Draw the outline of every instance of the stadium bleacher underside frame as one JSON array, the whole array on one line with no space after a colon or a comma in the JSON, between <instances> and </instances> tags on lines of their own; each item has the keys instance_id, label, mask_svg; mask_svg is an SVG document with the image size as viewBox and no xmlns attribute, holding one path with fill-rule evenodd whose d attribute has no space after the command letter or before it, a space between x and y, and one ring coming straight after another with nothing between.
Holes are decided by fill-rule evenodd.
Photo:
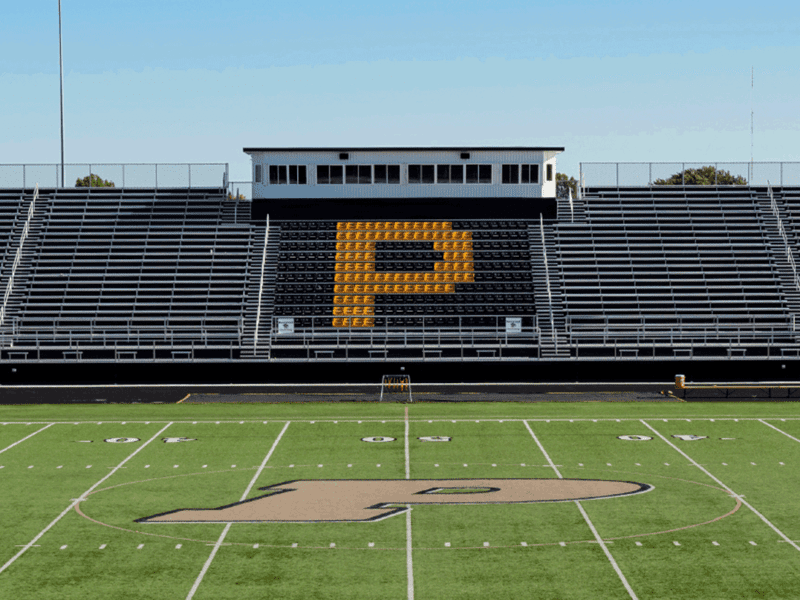
<instances>
[{"instance_id":1,"label":"stadium bleacher underside frame","mask_svg":"<svg viewBox=\"0 0 800 600\"><path fill-rule=\"evenodd\" d=\"M656 371L668 379L682 366L699 364L746 378L757 368L785 377L800 361L800 341L795 320L800 312L800 284L795 263L800 206L800 187L716 186L586 188L580 199L560 199L549 209L525 216L484 203L460 212L457 205L375 204L371 213L300 210L290 217L287 204L274 216L268 205L230 199L226 188L56 188L34 189L0 189L0 218L5 224L0 281L4 295L0 327L0 382L34 378L46 372L56 379L110 380L139 379L287 380L307 377L374 380L400 366L438 380L479 378L494 372L510 378L555 377L577 380L601 372L649 377Z\"/></svg>"}]
</instances>

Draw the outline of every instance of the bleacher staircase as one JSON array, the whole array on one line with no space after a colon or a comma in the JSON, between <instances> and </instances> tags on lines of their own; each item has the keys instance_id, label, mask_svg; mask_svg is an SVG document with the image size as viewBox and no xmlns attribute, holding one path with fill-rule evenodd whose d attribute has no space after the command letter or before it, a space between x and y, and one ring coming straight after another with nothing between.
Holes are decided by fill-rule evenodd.
<instances>
[{"instance_id":1,"label":"bleacher staircase","mask_svg":"<svg viewBox=\"0 0 800 600\"><path fill-rule=\"evenodd\" d=\"M537 224L531 223L528 228L535 303L538 324L540 331L540 357L545 358L570 358L570 353L565 328L565 318L563 308L563 294L561 278L557 272L556 250L552 226L541 221Z\"/></svg>"},{"instance_id":2,"label":"bleacher staircase","mask_svg":"<svg viewBox=\"0 0 800 600\"><path fill-rule=\"evenodd\" d=\"M41 244L42 225L51 206L51 200L46 196L40 195L26 195L20 203L12 224L10 233L0 263L0 294L4 295L8 289L9 294L2 306L2 313L0 313L0 335L3 339L3 346L13 345L14 324L19 315L30 284L31 268ZM19 263L13 268L18 250L20 255Z\"/></svg>"},{"instance_id":3,"label":"bleacher staircase","mask_svg":"<svg viewBox=\"0 0 800 600\"><path fill-rule=\"evenodd\" d=\"M786 305L788 312L795 315L800 314L800 289L798 285L798 276L797 267L792 263L800 257L797 253L798 245L798 237L789 214L783 194L779 192L773 192L777 213L773 210L773 206L769 191L765 192L754 192L756 209L764 226L764 237L768 244L775 272L781 283L781 289L785 296Z\"/></svg>"},{"instance_id":4,"label":"bleacher staircase","mask_svg":"<svg viewBox=\"0 0 800 600\"><path fill-rule=\"evenodd\" d=\"M248 264L248 283L241 356L243 358L270 358L272 326L275 302L275 291L280 241L280 226L271 225L267 237L267 226L254 227L251 236L251 248Z\"/></svg>"}]
</instances>

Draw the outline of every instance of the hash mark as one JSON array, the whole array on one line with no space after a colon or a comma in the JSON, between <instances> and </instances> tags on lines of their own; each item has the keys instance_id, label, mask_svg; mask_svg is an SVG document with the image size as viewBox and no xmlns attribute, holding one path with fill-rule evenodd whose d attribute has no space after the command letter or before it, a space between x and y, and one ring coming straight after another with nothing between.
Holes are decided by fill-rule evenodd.
<instances>
[{"instance_id":1,"label":"hash mark","mask_svg":"<svg viewBox=\"0 0 800 600\"><path fill-rule=\"evenodd\" d=\"M525 463L521 463L521 465L519 466L525 467L526 465Z\"/></svg>"},{"instance_id":2,"label":"hash mark","mask_svg":"<svg viewBox=\"0 0 800 600\"><path fill-rule=\"evenodd\" d=\"M752 462L751 461L751 465L756 466L756 463Z\"/></svg>"},{"instance_id":3,"label":"hash mark","mask_svg":"<svg viewBox=\"0 0 800 600\"><path fill-rule=\"evenodd\" d=\"M177 549L181 549L182 545L183 544L178 544L174 547Z\"/></svg>"},{"instance_id":4,"label":"hash mark","mask_svg":"<svg viewBox=\"0 0 800 600\"><path fill-rule=\"evenodd\" d=\"M749 541L749 544L755 546L758 544L754 541Z\"/></svg>"},{"instance_id":5,"label":"hash mark","mask_svg":"<svg viewBox=\"0 0 800 600\"><path fill-rule=\"evenodd\" d=\"M323 464L318 464L318 468L324 467L323 466Z\"/></svg>"},{"instance_id":6,"label":"hash mark","mask_svg":"<svg viewBox=\"0 0 800 600\"><path fill-rule=\"evenodd\" d=\"M103 544L99 546L99 549L102 550L106 548L106 544Z\"/></svg>"},{"instance_id":7,"label":"hash mark","mask_svg":"<svg viewBox=\"0 0 800 600\"><path fill-rule=\"evenodd\" d=\"M259 545L258 543L254 544L253 547L254 549L258 549Z\"/></svg>"},{"instance_id":8,"label":"hash mark","mask_svg":"<svg viewBox=\"0 0 800 600\"><path fill-rule=\"evenodd\" d=\"M712 541L712 545L717 546L721 545L716 541Z\"/></svg>"},{"instance_id":9,"label":"hash mark","mask_svg":"<svg viewBox=\"0 0 800 600\"><path fill-rule=\"evenodd\" d=\"M32 469L33 467L33 465L32 465L28 467L28 469Z\"/></svg>"},{"instance_id":10,"label":"hash mark","mask_svg":"<svg viewBox=\"0 0 800 600\"><path fill-rule=\"evenodd\" d=\"M347 466L348 468L352 467L352 464L348 464ZM293 466L292 464L291 466Z\"/></svg>"},{"instance_id":11,"label":"hash mark","mask_svg":"<svg viewBox=\"0 0 800 600\"><path fill-rule=\"evenodd\" d=\"M369 542L368 545L368 547L374 547L375 545L375 543L373 542Z\"/></svg>"},{"instance_id":12,"label":"hash mark","mask_svg":"<svg viewBox=\"0 0 800 600\"><path fill-rule=\"evenodd\" d=\"M63 545L59 548L62 550L63 550L67 548L67 547L66 543L65 545Z\"/></svg>"},{"instance_id":13,"label":"hash mark","mask_svg":"<svg viewBox=\"0 0 800 600\"><path fill-rule=\"evenodd\" d=\"M236 468L236 465L234 464L235 465L231 465L231 468Z\"/></svg>"},{"instance_id":14,"label":"hash mark","mask_svg":"<svg viewBox=\"0 0 800 600\"><path fill-rule=\"evenodd\" d=\"M203 465L202 468L207 468L207 465Z\"/></svg>"},{"instance_id":15,"label":"hash mark","mask_svg":"<svg viewBox=\"0 0 800 600\"><path fill-rule=\"evenodd\" d=\"M681 544L677 541L673 541L673 544L676 546L680 546Z\"/></svg>"},{"instance_id":16,"label":"hash mark","mask_svg":"<svg viewBox=\"0 0 800 600\"><path fill-rule=\"evenodd\" d=\"M86 468L88 469L92 467L92 465L87 465Z\"/></svg>"},{"instance_id":17,"label":"hash mark","mask_svg":"<svg viewBox=\"0 0 800 600\"><path fill-rule=\"evenodd\" d=\"M292 543L291 547L293 548L297 548L298 547L298 543Z\"/></svg>"},{"instance_id":18,"label":"hash mark","mask_svg":"<svg viewBox=\"0 0 800 600\"><path fill-rule=\"evenodd\" d=\"M150 467L149 463L147 466L146 464L144 468L149 468Z\"/></svg>"},{"instance_id":19,"label":"hash mark","mask_svg":"<svg viewBox=\"0 0 800 600\"><path fill-rule=\"evenodd\" d=\"M335 548L335 543L330 543L330 548Z\"/></svg>"},{"instance_id":20,"label":"hash mark","mask_svg":"<svg viewBox=\"0 0 800 600\"><path fill-rule=\"evenodd\" d=\"M562 542L564 541L560 542L559 541L559 545L563 547L566 547L566 542Z\"/></svg>"},{"instance_id":21,"label":"hash mark","mask_svg":"<svg viewBox=\"0 0 800 600\"><path fill-rule=\"evenodd\" d=\"M725 464L723 461L722 465L724 466L728 466L726 462Z\"/></svg>"},{"instance_id":22,"label":"hash mark","mask_svg":"<svg viewBox=\"0 0 800 600\"><path fill-rule=\"evenodd\" d=\"M521 545L523 547L527 547L527 543L525 542L521 542L520 546Z\"/></svg>"},{"instance_id":23,"label":"hash mark","mask_svg":"<svg viewBox=\"0 0 800 600\"><path fill-rule=\"evenodd\" d=\"M496 464L492 464L492 467L496 467L497 465Z\"/></svg>"},{"instance_id":24,"label":"hash mark","mask_svg":"<svg viewBox=\"0 0 800 600\"><path fill-rule=\"evenodd\" d=\"M489 542L484 542L483 545L484 547L488 547L489 546Z\"/></svg>"},{"instance_id":25,"label":"hash mark","mask_svg":"<svg viewBox=\"0 0 800 600\"><path fill-rule=\"evenodd\" d=\"M779 462L780 465L785 466L783 462Z\"/></svg>"},{"instance_id":26,"label":"hash mark","mask_svg":"<svg viewBox=\"0 0 800 600\"><path fill-rule=\"evenodd\" d=\"M380 467L381 467L381 464L378 464L375 466Z\"/></svg>"},{"instance_id":27,"label":"hash mark","mask_svg":"<svg viewBox=\"0 0 800 600\"><path fill-rule=\"evenodd\" d=\"M174 468L178 468L178 465L174 465L173 469Z\"/></svg>"},{"instance_id":28,"label":"hash mark","mask_svg":"<svg viewBox=\"0 0 800 600\"><path fill-rule=\"evenodd\" d=\"M641 464L639 463L635 463L636 466L641 466Z\"/></svg>"},{"instance_id":29,"label":"hash mark","mask_svg":"<svg viewBox=\"0 0 800 600\"><path fill-rule=\"evenodd\" d=\"M637 542L636 540L635 545L641 547L642 545L642 543L638 541Z\"/></svg>"},{"instance_id":30,"label":"hash mark","mask_svg":"<svg viewBox=\"0 0 800 600\"><path fill-rule=\"evenodd\" d=\"M137 549L141 550L142 548L143 550L144 544L139 544L137 547Z\"/></svg>"},{"instance_id":31,"label":"hash mark","mask_svg":"<svg viewBox=\"0 0 800 600\"><path fill-rule=\"evenodd\" d=\"M451 546L450 542L445 542L444 545L445 547L449 547Z\"/></svg>"},{"instance_id":32,"label":"hash mark","mask_svg":"<svg viewBox=\"0 0 800 600\"><path fill-rule=\"evenodd\" d=\"M439 464L434 464L435 467L439 467Z\"/></svg>"}]
</instances>

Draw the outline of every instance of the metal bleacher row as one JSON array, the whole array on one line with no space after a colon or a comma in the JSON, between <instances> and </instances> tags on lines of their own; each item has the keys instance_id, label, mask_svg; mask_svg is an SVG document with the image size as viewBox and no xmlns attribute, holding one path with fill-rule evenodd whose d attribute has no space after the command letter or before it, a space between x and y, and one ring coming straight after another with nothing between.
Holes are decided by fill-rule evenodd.
<instances>
[{"instance_id":1,"label":"metal bleacher row","mask_svg":"<svg viewBox=\"0 0 800 600\"><path fill-rule=\"evenodd\" d=\"M51 346L82 348L103 347L134 348L159 343L174 346L238 345L241 331L242 306L245 300L245 272L250 240L250 226L222 223L223 191L218 189L142 190L103 188L90 191L75 189L41 190L37 206L46 216L36 230L36 239L27 241L24 249L36 255L14 282L23 293L18 308L7 317L3 333L12 337L15 350ZM13 212L13 201L2 199L3 211Z\"/></svg>"}]
</instances>

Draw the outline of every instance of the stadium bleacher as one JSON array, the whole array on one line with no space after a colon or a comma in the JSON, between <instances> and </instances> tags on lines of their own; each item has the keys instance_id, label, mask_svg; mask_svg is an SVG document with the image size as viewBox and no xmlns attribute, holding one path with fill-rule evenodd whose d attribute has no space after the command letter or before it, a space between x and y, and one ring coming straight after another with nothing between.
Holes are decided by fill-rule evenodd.
<instances>
[{"instance_id":1,"label":"stadium bleacher","mask_svg":"<svg viewBox=\"0 0 800 600\"><path fill-rule=\"evenodd\" d=\"M249 200L231 198L227 188L42 188L35 203L31 189L0 189L0 221L7 232L1 248L0 283L6 295L0 325L0 361L218 361L548 360L726 358L776 358L800 356L795 320L800 310L800 280L795 262L800 204L800 188L745 186L585 187L580 198L558 200L557 218L481 219L450 218L333 219L253 220Z\"/></svg>"}]
</instances>

